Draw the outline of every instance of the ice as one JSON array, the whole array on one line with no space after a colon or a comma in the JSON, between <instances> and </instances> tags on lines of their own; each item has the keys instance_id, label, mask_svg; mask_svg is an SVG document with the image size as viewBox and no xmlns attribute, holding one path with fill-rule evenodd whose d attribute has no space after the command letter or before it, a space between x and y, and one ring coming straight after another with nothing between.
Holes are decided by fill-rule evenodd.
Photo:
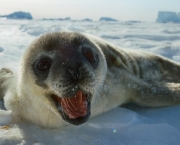
<instances>
[{"instance_id":1,"label":"ice","mask_svg":"<svg viewBox=\"0 0 180 145\"><path fill-rule=\"evenodd\" d=\"M178 145L179 143L179 139L178 139L180 135L178 131L176 129L169 125L165 124L143 124L142 122L142 124L131 127L130 127L121 134L119 138L120 138L123 140L125 137L126 139L123 144L128 145L140 145L138 144L147 145L156 145L160 144L169 145ZM159 136L163 136L163 138L161 137ZM170 134L172 135L169 135Z\"/></svg>"},{"instance_id":2,"label":"ice","mask_svg":"<svg viewBox=\"0 0 180 145\"><path fill-rule=\"evenodd\" d=\"M11 123L12 121L11 111L9 110L10 111L0 110L0 124L1 126L4 125Z\"/></svg>"},{"instance_id":3,"label":"ice","mask_svg":"<svg viewBox=\"0 0 180 145\"><path fill-rule=\"evenodd\" d=\"M108 17L102 17L98 20L101 21L118 21L116 19Z\"/></svg>"},{"instance_id":4,"label":"ice","mask_svg":"<svg viewBox=\"0 0 180 145\"><path fill-rule=\"evenodd\" d=\"M152 145L179 145L180 131L180 106L165 107L159 108L149 108L141 107L131 104L121 107L119 107L111 111L97 117L91 119L83 125L75 126L70 125L66 127L58 129L45 129L22 120L18 121L13 119L11 115L11 111L6 111L3 106L3 102L0 100L0 145L13 145L17 144L24 145L53 145L62 144L85 145L83 144L92 145L98 144L103 145ZM48 32L66 30L77 31L89 33L103 38L108 41L121 47L129 49L144 50L163 55L173 60L180 62L180 24L166 23L168 24L145 22L104 22L79 21L37 20L28 21L26 20L21 21L17 20L0 20L0 68L7 67L11 69L15 72L18 70L20 58L32 40L36 39L37 36Z\"/></svg>"},{"instance_id":5,"label":"ice","mask_svg":"<svg viewBox=\"0 0 180 145\"><path fill-rule=\"evenodd\" d=\"M0 47L0 52L4 51L3 47Z\"/></svg>"},{"instance_id":6,"label":"ice","mask_svg":"<svg viewBox=\"0 0 180 145\"><path fill-rule=\"evenodd\" d=\"M20 12L16 12L6 15L0 16L0 17L4 17L8 19L29 19L29 20L33 19L30 13L26 12L18 11Z\"/></svg>"},{"instance_id":7,"label":"ice","mask_svg":"<svg viewBox=\"0 0 180 145\"><path fill-rule=\"evenodd\" d=\"M172 12L164 11L160 11L158 14L158 18L157 18L156 22L161 23L165 23L169 22L180 23L180 13Z\"/></svg>"}]
</instances>

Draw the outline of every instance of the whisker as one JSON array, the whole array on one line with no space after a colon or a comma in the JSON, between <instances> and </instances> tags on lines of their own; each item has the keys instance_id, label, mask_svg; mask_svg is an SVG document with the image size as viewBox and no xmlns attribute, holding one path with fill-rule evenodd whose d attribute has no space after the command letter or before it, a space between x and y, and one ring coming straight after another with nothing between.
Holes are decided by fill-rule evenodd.
<instances>
[{"instance_id":1,"label":"whisker","mask_svg":"<svg viewBox=\"0 0 180 145\"><path fill-rule=\"evenodd\" d=\"M50 119L49 115L50 116L52 104L52 102L51 100L49 107L48 115L47 126L49 123Z\"/></svg>"},{"instance_id":2,"label":"whisker","mask_svg":"<svg viewBox=\"0 0 180 145\"><path fill-rule=\"evenodd\" d=\"M43 104L46 100L46 97L44 97L42 103L41 102L40 106L37 111L41 112L42 109L41 109L43 105ZM39 121L42 122L41 117L42 116L37 116ZM39 113L37 114L41 114L43 113Z\"/></svg>"}]
</instances>

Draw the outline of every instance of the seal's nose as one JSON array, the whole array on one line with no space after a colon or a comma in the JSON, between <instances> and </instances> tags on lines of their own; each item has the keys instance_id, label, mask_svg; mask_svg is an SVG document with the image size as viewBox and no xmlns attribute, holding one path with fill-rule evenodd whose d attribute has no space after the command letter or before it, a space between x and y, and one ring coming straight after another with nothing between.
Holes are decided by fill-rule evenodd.
<instances>
[{"instance_id":1,"label":"seal's nose","mask_svg":"<svg viewBox=\"0 0 180 145\"><path fill-rule=\"evenodd\" d=\"M77 81L81 79L81 72L79 67L75 70L74 70L70 68L68 68L67 72L68 70L68 72L72 77L75 81Z\"/></svg>"}]
</instances>

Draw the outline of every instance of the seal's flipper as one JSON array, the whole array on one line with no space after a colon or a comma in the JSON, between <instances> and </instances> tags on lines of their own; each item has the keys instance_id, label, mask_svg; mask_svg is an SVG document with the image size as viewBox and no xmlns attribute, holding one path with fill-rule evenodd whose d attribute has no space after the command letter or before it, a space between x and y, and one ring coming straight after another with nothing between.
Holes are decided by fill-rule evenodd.
<instances>
[{"instance_id":1,"label":"seal's flipper","mask_svg":"<svg viewBox=\"0 0 180 145\"><path fill-rule=\"evenodd\" d=\"M129 76L128 78L132 78L127 85L127 89L131 92L130 100L133 102L138 104L142 106L154 107L158 107L167 106L176 105L180 104L180 83L169 83L160 81L154 82L156 81L145 81L141 79Z\"/></svg>"},{"instance_id":2,"label":"seal's flipper","mask_svg":"<svg viewBox=\"0 0 180 145\"><path fill-rule=\"evenodd\" d=\"M12 76L13 78L13 73L10 69L4 68L3 67L0 71L0 99L1 101L4 96L10 84L11 80Z\"/></svg>"}]
</instances>

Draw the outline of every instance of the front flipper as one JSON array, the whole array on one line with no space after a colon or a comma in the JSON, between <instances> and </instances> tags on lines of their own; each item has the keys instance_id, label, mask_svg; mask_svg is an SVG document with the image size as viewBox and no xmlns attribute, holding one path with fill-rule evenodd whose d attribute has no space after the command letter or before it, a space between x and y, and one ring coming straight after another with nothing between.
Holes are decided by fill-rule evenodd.
<instances>
[{"instance_id":1,"label":"front flipper","mask_svg":"<svg viewBox=\"0 0 180 145\"><path fill-rule=\"evenodd\" d=\"M153 82L146 81L136 77L134 77L130 75L129 78L130 79L126 85L126 86L131 93L130 100L133 102L143 106L156 107L164 106L168 106L180 104L180 83L169 83L160 81L156 82L153 81Z\"/></svg>"},{"instance_id":2,"label":"front flipper","mask_svg":"<svg viewBox=\"0 0 180 145\"><path fill-rule=\"evenodd\" d=\"M10 84L13 77L13 72L10 70L6 68L2 68L0 71L0 99L1 101L4 96Z\"/></svg>"}]
</instances>

